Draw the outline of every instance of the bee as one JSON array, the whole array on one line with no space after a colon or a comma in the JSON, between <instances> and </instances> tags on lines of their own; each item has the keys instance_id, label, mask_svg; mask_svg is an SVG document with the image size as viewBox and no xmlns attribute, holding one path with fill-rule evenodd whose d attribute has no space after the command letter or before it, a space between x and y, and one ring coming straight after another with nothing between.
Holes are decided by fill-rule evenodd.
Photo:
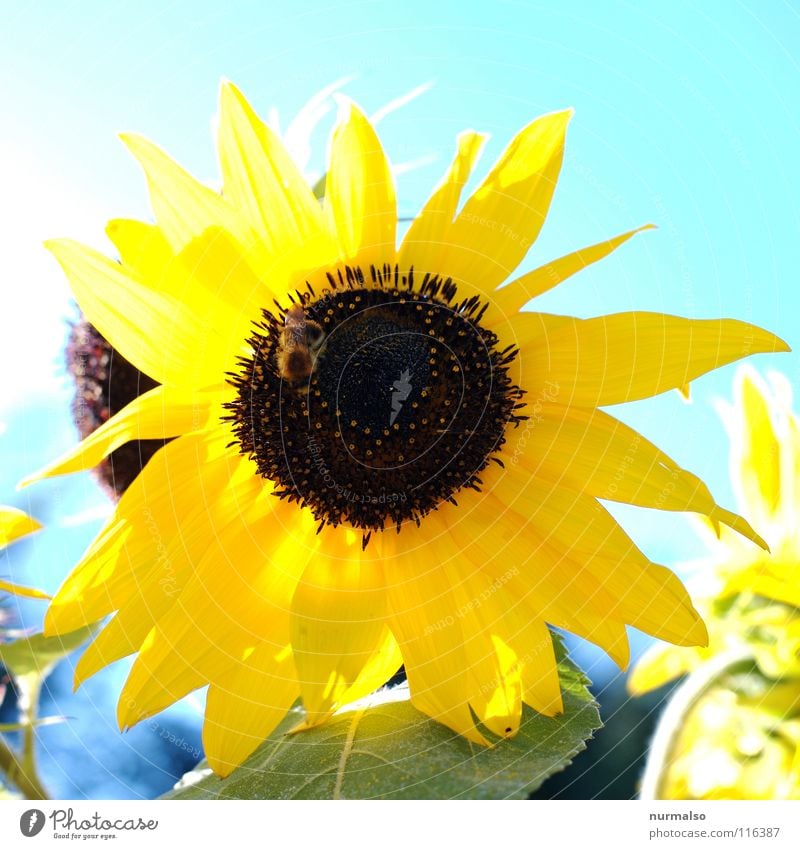
<instances>
[{"instance_id":1,"label":"bee","mask_svg":"<svg viewBox=\"0 0 800 849\"><path fill-rule=\"evenodd\" d=\"M307 379L312 371L317 352L322 342L324 334L322 328L317 322L307 319L302 304L294 304L285 314L284 326L281 332L276 355L276 362L280 376L285 380L294 383Z\"/></svg>"}]
</instances>

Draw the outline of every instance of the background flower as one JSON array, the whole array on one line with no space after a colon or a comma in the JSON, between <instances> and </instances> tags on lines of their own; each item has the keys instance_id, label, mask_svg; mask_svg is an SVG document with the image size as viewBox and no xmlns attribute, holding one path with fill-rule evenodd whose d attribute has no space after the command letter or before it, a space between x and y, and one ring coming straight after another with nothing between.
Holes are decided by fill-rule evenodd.
<instances>
[{"instance_id":1,"label":"background flower","mask_svg":"<svg viewBox=\"0 0 800 849\"><path fill-rule=\"evenodd\" d=\"M797 798L800 794L800 756L798 730L800 726L800 421L792 409L792 390L785 376L772 372L768 385L753 369L743 366L737 372L733 404L719 402L718 410L730 437L730 471L740 510L763 532L771 551L749 550L723 528L718 535L707 523L700 526L712 555L696 565L695 598L708 624L710 639L707 648L676 650L666 646L653 647L640 661L630 676L629 687L634 694L645 693L686 673L704 684L683 717L684 728L674 728L674 748L661 766L661 793L667 798Z\"/></svg>"}]
</instances>

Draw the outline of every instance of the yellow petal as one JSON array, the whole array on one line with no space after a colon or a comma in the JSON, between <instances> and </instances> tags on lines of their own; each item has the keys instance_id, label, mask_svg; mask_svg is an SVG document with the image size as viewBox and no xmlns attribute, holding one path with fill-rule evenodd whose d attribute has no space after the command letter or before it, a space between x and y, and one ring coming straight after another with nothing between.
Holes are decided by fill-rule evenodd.
<instances>
[{"instance_id":1,"label":"yellow petal","mask_svg":"<svg viewBox=\"0 0 800 849\"><path fill-rule=\"evenodd\" d=\"M550 633L543 619L544 609L540 606L536 591L531 588L533 582L525 580L524 572L539 568L539 560L533 555L525 564L515 561L511 566L506 554L505 571L487 566L485 557L473 558L485 584L479 592L472 592L469 608L479 613L484 623L485 633L490 634L491 646L498 665L498 677L481 682L481 689L485 699L484 707L476 697L471 700L473 708L485 724L499 736L511 736L517 731L519 720L519 707L516 703L516 692L511 689L512 701L508 697L509 682L514 688L518 678L523 701L542 714L551 717L564 711L557 664ZM501 681L506 682L504 688L497 686ZM622 627L623 642L628 643ZM561 590L568 594L568 586ZM500 557L496 566L502 566Z\"/></svg>"},{"instance_id":2,"label":"yellow petal","mask_svg":"<svg viewBox=\"0 0 800 849\"><path fill-rule=\"evenodd\" d=\"M256 749L281 721L300 693L290 651L276 651L274 647L262 644L256 647L249 656L209 689L207 698L203 734L204 750L210 766L221 777L227 776Z\"/></svg>"},{"instance_id":3,"label":"yellow petal","mask_svg":"<svg viewBox=\"0 0 800 849\"><path fill-rule=\"evenodd\" d=\"M470 699L471 706L487 727L500 736L512 736L518 729L520 714L519 697L541 713L551 716L563 710L558 672L550 634L543 620L551 616L558 622L559 599L563 596L561 607L582 607L580 599L570 595L570 582L560 576L555 605L544 602L549 592L539 579L549 568L534 541L524 532L524 542L512 538L521 525L512 530L504 517L497 521L480 522L470 545L464 548L457 532L451 531L451 544L462 553L449 567L451 582L462 597L457 613L467 640L467 651L472 654L473 692ZM449 531L441 524L436 530L446 535Z\"/></svg>"},{"instance_id":4,"label":"yellow petal","mask_svg":"<svg viewBox=\"0 0 800 849\"><path fill-rule=\"evenodd\" d=\"M658 688L689 671L698 660L698 651L683 647L677 648L667 645L660 644L650 648L634 666L627 680L627 690L633 695L642 695Z\"/></svg>"},{"instance_id":5,"label":"yellow petal","mask_svg":"<svg viewBox=\"0 0 800 849\"><path fill-rule=\"evenodd\" d=\"M705 484L693 474L683 469L668 456L636 431L602 411L565 407L541 399L530 407L530 436L513 458L531 473L550 482L599 498L659 509L701 513L730 525L762 547L767 546L744 519L719 508Z\"/></svg>"},{"instance_id":6,"label":"yellow petal","mask_svg":"<svg viewBox=\"0 0 800 849\"><path fill-rule=\"evenodd\" d=\"M218 527L218 533L196 565L192 577L141 648L120 696L118 722L122 728L162 709L204 683L217 682L260 643L271 643L276 649L288 643L291 599L298 581L308 561L317 554L319 542L313 517L292 504L273 498L272 512L259 521L257 508L242 507L241 515Z\"/></svg>"},{"instance_id":7,"label":"yellow petal","mask_svg":"<svg viewBox=\"0 0 800 849\"><path fill-rule=\"evenodd\" d=\"M465 616L474 615L482 620L485 634L490 635L492 651L498 666L496 677L481 682L478 698L471 699L472 707L485 724L501 737L516 733L519 721L519 707L516 703L516 693L511 689L512 702L506 692L520 680L522 700L541 713L550 717L564 711L558 669L550 633L544 621L545 612L558 616L553 607L541 607L536 579L529 573L542 571L540 558L533 552L535 543L527 546L528 561L520 562L516 554L501 553L492 567L484 554L473 553L471 559L476 568L467 582L471 585L469 600L460 610ZM569 595L569 584L562 580L560 594ZM581 602L572 597L569 601L580 608ZM621 628L623 642L627 644L624 628ZM485 696L485 706L480 704L480 695ZM506 682L504 687L498 686L501 681Z\"/></svg>"},{"instance_id":8,"label":"yellow petal","mask_svg":"<svg viewBox=\"0 0 800 849\"><path fill-rule=\"evenodd\" d=\"M385 565L389 621L389 625L396 638L405 663L412 703L417 709L475 743L486 745L487 741L478 729L469 709L468 666L461 624L457 617L458 608L447 575L439 563L457 554L442 536L429 541L428 556L421 558L418 553L404 552L389 557Z\"/></svg>"},{"instance_id":9,"label":"yellow petal","mask_svg":"<svg viewBox=\"0 0 800 849\"><path fill-rule=\"evenodd\" d=\"M133 220L117 219L108 224L107 234L119 251L124 267L136 275L142 284L191 306L196 323L206 329L203 357L213 361L217 377L235 368L236 358L249 352L247 341L251 334L253 322L262 318L262 307L283 296L298 283L304 265L297 261L292 274L287 274L285 253L276 254L271 262L263 266L261 276L255 273L241 247L230 234L218 227L209 227L199 236L189 241L180 252L174 253L158 227Z\"/></svg>"},{"instance_id":10,"label":"yellow petal","mask_svg":"<svg viewBox=\"0 0 800 849\"><path fill-rule=\"evenodd\" d=\"M257 240L254 235L231 205L217 193L197 181L155 145L141 136L126 133L119 136L139 163L146 176L152 209L158 225L175 253L179 252L193 239L200 236L208 228L216 227L228 231L245 247L250 249Z\"/></svg>"},{"instance_id":11,"label":"yellow petal","mask_svg":"<svg viewBox=\"0 0 800 849\"><path fill-rule=\"evenodd\" d=\"M521 616L523 609L520 605L509 617L504 638L515 653L520 667L523 689L523 701L543 715L552 716L563 713L563 702L557 663L550 632L543 621L527 615Z\"/></svg>"},{"instance_id":12,"label":"yellow petal","mask_svg":"<svg viewBox=\"0 0 800 849\"><path fill-rule=\"evenodd\" d=\"M258 481L249 462L224 446L230 439L224 428L218 431L190 434L172 441L155 455L124 493L115 511L56 594L45 616L46 635L67 633L101 618L126 603L152 570L164 570L165 590L170 587L169 575L195 553L192 546L196 536L200 537L199 549L203 550L215 533L217 517L209 514L209 506L218 504L227 487L236 510L236 494L244 487L244 497L253 497L247 481Z\"/></svg>"},{"instance_id":13,"label":"yellow petal","mask_svg":"<svg viewBox=\"0 0 800 849\"><path fill-rule=\"evenodd\" d=\"M505 515L510 523L522 516L526 522L534 523L547 542L584 556L599 555L620 560L632 558L644 564L649 561L619 524L595 498L541 481L521 466L512 463L507 465L506 473L498 478L487 500L487 510L499 516ZM513 538L522 540L527 529L522 524Z\"/></svg>"},{"instance_id":14,"label":"yellow petal","mask_svg":"<svg viewBox=\"0 0 800 849\"><path fill-rule=\"evenodd\" d=\"M148 285L157 290L161 288L174 262L175 255L161 229L156 225L132 219L113 219L106 225L106 234L118 251L122 264L133 271L144 285ZM170 294L181 294L171 290Z\"/></svg>"},{"instance_id":15,"label":"yellow petal","mask_svg":"<svg viewBox=\"0 0 800 849\"><path fill-rule=\"evenodd\" d=\"M503 310L507 313L514 313L519 311L533 298L555 287L574 274L606 257L636 234L654 228L654 224L647 224L608 240L586 247L548 263L516 279L498 291L493 297L501 303Z\"/></svg>"},{"instance_id":16,"label":"yellow petal","mask_svg":"<svg viewBox=\"0 0 800 849\"><path fill-rule=\"evenodd\" d=\"M553 331L537 337L521 348L521 366L529 396L535 398L548 389L556 391L558 402L563 405L594 407L636 400L681 387L708 371L754 353L790 350L786 343L773 334L741 321L724 319L696 320L649 312L627 312L583 320L574 318L567 325L561 320L554 323ZM541 321L548 322L548 316L541 316Z\"/></svg>"},{"instance_id":17,"label":"yellow petal","mask_svg":"<svg viewBox=\"0 0 800 849\"><path fill-rule=\"evenodd\" d=\"M608 615L625 622L657 638L682 646L704 646L708 644L708 633L704 622L692 604L689 596L679 579L666 567L651 562L644 566L632 562L622 563L595 558L586 563L586 568L615 600L608 610Z\"/></svg>"},{"instance_id":18,"label":"yellow petal","mask_svg":"<svg viewBox=\"0 0 800 849\"><path fill-rule=\"evenodd\" d=\"M487 499L487 513L491 513L494 498L494 527L487 526L473 537L473 545L483 549L487 569L500 570L498 577L532 555L539 565L529 570L531 577L527 585L532 595L541 595L538 614L551 623L592 639L610 652L627 648L614 644L614 633L598 631L599 639L586 633L598 629L597 615L609 622L627 623L680 644L702 644L708 636L680 581L668 570L649 561L596 499L539 481L520 468L510 465ZM517 583L517 597L523 597L526 591ZM510 541L501 544L502 534Z\"/></svg>"},{"instance_id":19,"label":"yellow petal","mask_svg":"<svg viewBox=\"0 0 800 849\"><path fill-rule=\"evenodd\" d=\"M411 223L400 248L398 262L403 269L413 267L420 276L427 273L449 275L447 257L450 245L448 239L458 208L463 188L470 175L488 136L474 131L465 131L458 136L455 156L442 182L434 191L418 215Z\"/></svg>"},{"instance_id":20,"label":"yellow petal","mask_svg":"<svg viewBox=\"0 0 800 849\"><path fill-rule=\"evenodd\" d=\"M0 506L0 548L5 547L17 539L41 529L41 524L21 510L11 507Z\"/></svg>"},{"instance_id":21,"label":"yellow petal","mask_svg":"<svg viewBox=\"0 0 800 849\"><path fill-rule=\"evenodd\" d=\"M75 667L72 689L77 690L83 683L99 671L112 663L137 651L153 628L157 617L163 614L172 602L172 597L164 593L156 593L148 605L129 604L115 615L84 650Z\"/></svg>"},{"instance_id":22,"label":"yellow petal","mask_svg":"<svg viewBox=\"0 0 800 849\"><path fill-rule=\"evenodd\" d=\"M49 599L50 595L39 589L26 587L9 582L0 579L0 592L7 593L17 596L25 597L35 599Z\"/></svg>"},{"instance_id":23,"label":"yellow petal","mask_svg":"<svg viewBox=\"0 0 800 849\"><path fill-rule=\"evenodd\" d=\"M239 90L227 81L220 89L220 118L218 136L218 149L224 184L223 194L243 216L262 241L267 253L280 254L301 249L308 267L329 263L334 257L334 246L327 233L321 208L309 186L290 158L278 136L258 118ZM309 253L317 255L315 262L310 260Z\"/></svg>"},{"instance_id":24,"label":"yellow petal","mask_svg":"<svg viewBox=\"0 0 800 849\"><path fill-rule=\"evenodd\" d=\"M773 517L779 506L782 486L781 476L782 445L777 435L770 410L768 391L752 370L742 370L738 376L736 392L736 406L732 426L737 430L731 436L732 463L735 464L734 479L738 478L740 493L754 521L766 523Z\"/></svg>"},{"instance_id":25,"label":"yellow petal","mask_svg":"<svg viewBox=\"0 0 800 849\"><path fill-rule=\"evenodd\" d=\"M93 468L112 452L129 441L149 439L162 440L200 429L207 425L212 409L219 410L220 393L203 393L163 386L157 386L134 400L73 448L49 465L24 479L19 486L25 486L42 479Z\"/></svg>"},{"instance_id":26,"label":"yellow petal","mask_svg":"<svg viewBox=\"0 0 800 849\"><path fill-rule=\"evenodd\" d=\"M197 298L196 310L204 309L202 319L207 327L213 327L216 332L209 335L206 357L213 362L218 375L241 372L239 358L252 356L251 340L254 324L262 322L264 308L272 306L276 299L285 301L287 293L304 285L309 269L307 264L315 257L310 247L300 256L287 250L273 254L263 262L259 276L255 273L238 246L224 230L212 228L186 246L177 259L186 270L187 294L195 305L196 292L208 292L210 296Z\"/></svg>"},{"instance_id":27,"label":"yellow petal","mask_svg":"<svg viewBox=\"0 0 800 849\"><path fill-rule=\"evenodd\" d=\"M463 209L444 236L444 241L448 244L446 273L457 281L468 281L488 294L514 271L538 236L546 217L561 168L567 124L572 115L572 109L540 117L524 128L510 143L488 175L465 204Z\"/></svg>"},{"instance_id":28,"label":"yellow petal","mask_svg":"<svg viewBox=\"0 0 800 849\"><path fill-rule=\"evenodd\" d=\"M348 100L343 105L331 144L329 169L327 174L324 206L330 232L337 237L342 257L350 264L368 267L373 264L379 267L386 263L394 264L397 215L394 183L390 168L378 137L365 115Z\"/></svg>"},{"instance_id":29,"label":"yellow petal","mask_svg":"<svg viewBox=\"0 0 800 849\"><path fill-rule=\"evenodd\" d=\"M559 328L569 328L574 320L570 317L536 312L507 313L498 308L496 303L490 301L490 305L485 314L482 323L502 340L505 345L513 345L522 351L529 350L538 345L547 345L547 340L554 335ZM508 364L509 377L515 384L523 386L532 382L533 378L528 369L529 362L524 353L521 353ZM537 395L533 396L528 392L528 399L540 398L554 400L559 397L559 385L544 381L538 384L539 388Z\"/></svg>"},{"instance_id":30,"label":"yellow petal","mask_svg":"<svg viewBox=\"0 0 800 849\"><path fill-rule=\"evenodd\" d=\"M725 564L730 571L725 580L723 593L725 597L735 593L743 593L758 596L795 607L800 607L800 589L793 573L796 561L795 545L792 540L790 553L787 558L779 552L772 557L763 558L755 562L749 560L740 564L733 561Z\"/></svg>"},{"instance_id":31,"label":"yellow petal","mask_svg":"<svg viewBox=\"0 0 800 849\"><path fill-rule=\"evenodd\" d=\"M113 219L107 226L106 231L109 238L118 249L123 265L137 275L142 284L174 296L181 301L195 299L199 296L216 299L213 305L218 320L226 321L229 313L240 313L243 296L251 297L257 292L262 306L276 296L285 292L285 287L270 285L275 281L257 275L249 265L241 247L228 232L219 227L209 227L192 239L178 252L173 251L159 227L132 219ZM249 317L260 317L260 313L256 312Z\"/></svg>"},{"instance_id":32,"label":"yellow petal","mask_svg":"<svg viewBox=\"0 0 800 849\"><path fill-rule=\"evenodd\" d=\"M71 579L73 597L82 577L84 590L80 597L79 614L89 622L119 608L116 614L84 651L75 669L74 688L105 666L139 649L151 630L177 599L214 538L225 531L224 521L245 504L258 499L261 486L248 461L238 458L216 457L204 463L202 489L196 484L190 488L166 480L166 485L148 493L149 497L143 511L146 537L124 526L118 535L124 542L122 563L113 563L113 573L104 576L97 564L116 550L112 533L103 532L100 545L92 547ZM77 605L62 601L67 594L66 588L60 591L58 603L48 618L49 626L71 612ZM139 517L139 511L130 500L124 506L129 522ZM195 460L186 450L184 457L189 463ZM183 442L188 450L192 440L184 437ZM173 455L171 465L175 465L177 455ZM185 471L188 462L180 465Z\"/></svg>"},{"instance_id":33,"label":"yellow petal","mask_svg":"<svg viewBox=\"0 0 800 849\"><path fill-rule=\"evenodd\" d=\"M172 647L172 662L169 668L169 676L155 677L155 671L151 678L146 668L140 661L158 641L157 628L153 627L140 647L138 656L133 668L138 674L146 676L136 689L130 686L130 675L120 694L117 705L116 718L120 731L125 731L139 722L165 709L188 694L208 684L209 678L205 671L196 667L191 661L185 658L180 646ZM191 649L196 650L196 644L191 644Z\"/></svg>"},{"instance_id":34,"label":"yellow petal","mask_svg":"<svg viewBox=\"0 0 800 849\"><path fill-rule=\"evenodd\" d=\"M308 725L322 721L343 703L342 698L360 676L366 664L380 647L385 636L386 595L383 572L380 562L361 558L361 542L358 534L350 532L352 539L349 548L340 543L337 550L311 560L298 584L292 603L291 639Z\"/></svg>"},{"instance_id":35,"label":"yellow petal","mask_svg":"<svg viewBox=\"0 0 800 849\"><path fill-rule=\"evenodd\" d=\"M507 608L520 607L520 616L533 621L545 621L555 626L564 628L600 646L622 668L626 667L629 657L629 646L623 621L610 615L614 599L584 567L586 559L597 555L591 549L604 546L602 540L589 533L592 543L585 543L573 535L574 542L554 544L548 532L493 499L487 499L485 510L488 518L478 526L481 530L473 534L470 546L463 552L489 576L501 597L505 595ZM541 710L546 705L556 708L551 689L551 697L534 706ZM577 515L576 524L583 522L585 529L586 516ZM541 666L534 665L541 677Z\"/></svg>"},{"instance_id":36,"label":"yellow petal","mask_svg":"<svg viewBox=\"0 0 800 849\"><path fill-rule=\"evenodd\" d=\"M344 705L366 697L382 687L396 674L403 662L402 656L396 640L391 631L384 625L374 651L367 659L354 682L343 694L340 701Z\"/></svg>"},{"instance_id":37,"label":"yellow petal","mask_svg":"<svg viewBox=\"0 0 800 849\"><path fill-rule=\"evenodd\" d=\"M795 524L800 524L800 420L794 413L785 417L786 430L782 453L782 468L781 479L783 491L783 508Z\"/></svg>"},{"instance_id":38,"label":"yellow petal","mask_svg":"<svg viewBox=\"0 0 800 849\"><path fill-rule=\"evenodd\" d=\"M204 386L218 384L224 374L223 367L213 356L215 349L208 341L224 331L199 320L204 311L195 303L190 306L167 292L157 291L98 252L69 240L56 240L45 243L63 268L76 298L87 318L108 341L128 360L160 383L175 385Z\"/></svg>"},{"instance_id":39,"label":"yellow petal","mask_svg":"<svg viewBox=\"0 0 800 849\"><path fill-rule=\"evenodd\" d=\"M511 737L517 733L521 716L522 694L522 671L516 654L497 633L505 614L501 607L491 578L479 568L471 568L460 559L456 562L452 559L441 564L448 577L457 606L450 616L457 618L464 640L464 649L468 666L467 685L470 706L482 723L497 736Z\"/></svg>"}]
</instances>

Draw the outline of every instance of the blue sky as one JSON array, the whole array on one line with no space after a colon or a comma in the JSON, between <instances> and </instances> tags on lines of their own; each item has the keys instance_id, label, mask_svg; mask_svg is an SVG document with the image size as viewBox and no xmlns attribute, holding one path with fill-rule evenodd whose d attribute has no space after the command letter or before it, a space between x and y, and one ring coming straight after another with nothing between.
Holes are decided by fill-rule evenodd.
<instances>
[{"instance_id":1,"label":"blue sky","mask_svg":"<svg viewBox=\"0 0 800 849\"><path fill-rule=\"evenodd\" d=\"M59 361L66 317L72 315L66 284L40 243L50 236L71 236L106 248L102 227L109 217L149 215L141 174L115 135L133 129L154 139L203 180L217 179L211 127L220 78L235 80L263 115L274 107L285 123L315 92L336 79L353 76L345 90L369 111L429 80L432 89L381 123L381 136L393 161L428 159L432 162L398 178L401 210L411 216L423 201L450 157L456 132L469 127L492 133L479 175L516 130L540 113L575 106L560 185L544 230L523 269L651 220L659 226L539 301L541 309L584 315L638 308L699 317L737 317L765 326L800 347L797 261L800 227L799 11L796 3L719 0L700 2L360 2L181 2L13 4L2 0L0 38L0 178L5 191L0 203L4 305L0 318L0 422L0 500L30 507L56 524L0 562L0 569L53 588L97 526L80 520L104 511L103 498L87 478L47 483L28 495L14 493L15 480L74 440L66 410L70 390ZM731 504L725 432L711 401L730 397L734 369L729 367L696 383L691 406L674 393L616 411L708 482L720 501ZM672 566L703 551L681 517L616 510L628 529L652 557ZM754 359L757 369L780 368L797 386L800 362L794 354ZM314 138L315 168L322 167L331 112Z\"/></svg>"},{"instance_id":2,"label":"blue sky","mask_svg":"<svg viewBox=\"0 0 800 849\"><path fill-rule=\"evenodd\" d=\"M660 228L638 237L614 256L539 301L542 309L587 315L637 307L699 317L728 316L751 320L792 340L796 332L800 161L796 155L800 120L794 101L800 76L792 48L800 43L798 9L783 3L408 3L232 3L51 4L51 15L8 4L0 37L4 103L0 161L7 193L3 206L7 286L18 303L0 317L0 356L10 365L26 350L26 369L5 368L0 421L39 394L67 391L56 370L68 304L67 286L40 241L64 234L105 246L103 223L112 216L149 214L141 175L115 135L127 128L152 137L202 179L217 178L210 127L220 78L229 77L240 85L263 114L275 107L285 123L311 95L333 80L353 76L345 90L370 110L428 80L433 89L381 123L381 133L393 161L430 158L433 162L399 178L400 208L412 215L441 174L458 131L471 126L493 134L483 160L484 168L518 128L539 113L574 105L565 164L548 223L526 261L528 266L651 220ZM622 415L707 479L721 498L729 498L723 429L708 400L729 395L733 369L728 367L696 384L691 408L669 395L622 411ZM652 539L662 560L691 554L692 542L661 529L681 520L639 513L634 530ZM756 359L757 368L779 367L796 383L799 362L795 354ZM29 445L31 465L72 437L65 429L50 428L52 446ZM327 127L324 122L313 139L316 169L323 167ZM4 450L19 451L11 422Z\"/></svg>"}]
</instances>

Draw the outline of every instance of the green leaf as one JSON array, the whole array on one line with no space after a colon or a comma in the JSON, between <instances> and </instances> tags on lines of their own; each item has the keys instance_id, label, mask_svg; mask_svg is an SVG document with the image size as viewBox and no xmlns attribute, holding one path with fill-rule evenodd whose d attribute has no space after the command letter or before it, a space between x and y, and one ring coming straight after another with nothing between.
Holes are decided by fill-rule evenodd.
<instances>
[{"instance_id":1,"label":"green leaf","mask_svg":"<svg viewBox=\"0 0 800 849\"><path fill-rule=\"evenodd\" d=\"M39 718L29 724L35 727L40 727L64 723L68 721L68 717L64 716L55 715L46 717ZM20 732L31 726L27 723L0 723L0 733Z\"/></svg>"},{"instance_id":2,"label":"green leaf","mask_svg":"<svg viewBox=\"0 0 800 849\"><path fill-rule=\"evenodd\" d=\"M292 711L264 744L226 780L218 778L202 767L186 775L166 798L189 799L235 798L250 799L408 798L413 799L476 798L525 798L551 775L564 769L601 724L597 707L587 687L587 677L564 656L557 638L565 713L550 719L526 708L518 735L488 749L472 744L411 707L406 685L382 692L386 702L344 710L321 727L295 734L286 734L303 718L299 710Z\"/></svg>"},{"instance_id":3,"label":"green leaf","mask_svg":"<svg viewBox=\"0 0 800 849\"><path fill-rule=\"evenodd\" d=\"M326 181L327 174L323 174L314 184L312 187L312 191L315 197L319 200L321 200L325 197Z\"/></svg>"},{"instance_id":4,"label":"green leaf","mask_svg":"<svg viewBox=\"0 0 800 849\"><path fill-rule=\"evenodd\" d=\"M84 643L93 632L93 625L61 636L47 637L40 633L7 643L0 643L0 664L4 667L16 678L33 673L43 679L48 675L56 663Z\"/></svg>"}]
</instances>

